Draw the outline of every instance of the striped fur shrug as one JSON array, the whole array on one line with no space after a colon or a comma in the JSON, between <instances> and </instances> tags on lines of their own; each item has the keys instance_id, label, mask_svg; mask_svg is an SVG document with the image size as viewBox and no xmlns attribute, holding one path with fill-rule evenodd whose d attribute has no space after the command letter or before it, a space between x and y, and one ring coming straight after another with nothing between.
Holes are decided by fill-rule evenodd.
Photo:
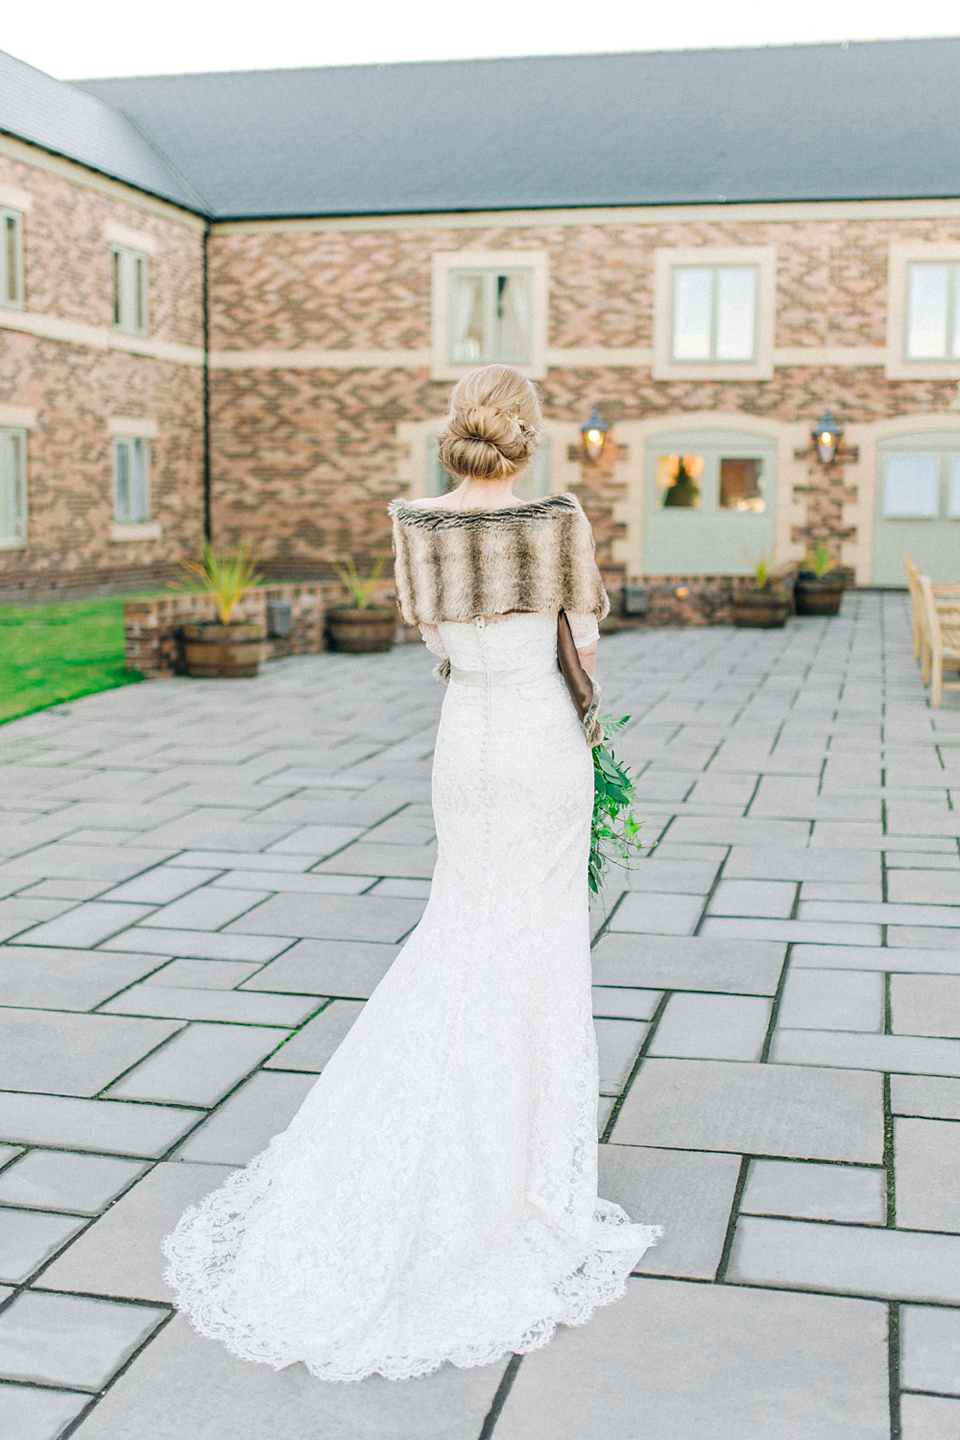
<instances>
[{"instance_id":1,"label":"striped fur shrug","mask_svg":"<svg viewBox=\"0 0 960 1440\"><path fill-rule=\"evenodd\" d=\"M393 522L397 600L402 617L409 624L469 620L480 615L568 610L594 613L601 620L609 611L609 600L595 559L593 534L588 520L574 495L560 494L512 507L488 511L453 511L415 506L397 498L388 508Z\"/></svg>"}]
</instances>

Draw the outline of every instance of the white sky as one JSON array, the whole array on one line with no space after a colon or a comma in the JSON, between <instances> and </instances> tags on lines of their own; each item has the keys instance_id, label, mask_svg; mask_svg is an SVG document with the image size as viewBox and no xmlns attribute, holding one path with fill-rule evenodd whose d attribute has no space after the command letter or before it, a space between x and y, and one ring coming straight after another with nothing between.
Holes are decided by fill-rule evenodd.
<instances>
[{"instance_id":1,"label":"white sky","mask_svg":"<svg viewBox=\"0 0 960 1440\"><path fill-rule=\"evenodd\" d=\"M959 0L735 0L684 0L673 4L645 0L483 0L329 0L165 0L160 4L131 5L129 0L34 0L34 4L6 5L0 27L0 48L58 77L70 78L517 55L764 45L815 41L960 34Z\"/></svg>"}]
</instances>

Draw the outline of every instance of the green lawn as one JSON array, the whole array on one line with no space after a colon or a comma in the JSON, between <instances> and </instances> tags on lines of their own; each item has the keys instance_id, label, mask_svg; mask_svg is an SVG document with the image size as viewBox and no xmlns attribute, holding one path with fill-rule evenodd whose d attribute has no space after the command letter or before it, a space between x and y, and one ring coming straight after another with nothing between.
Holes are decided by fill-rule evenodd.
<instances>
[{"instance_id":1,"label":"green lawn","mask_svg":"<svg viewBox=\"0 0 960 1440\"><path fill-rule=\"evenodd\" d=\"M34 608L11 605L0 606L0 723L61 702L142 679L140 673L124 669L123 597L113 597L85 602L66 602Z\"/></svg>"}]
</instances>

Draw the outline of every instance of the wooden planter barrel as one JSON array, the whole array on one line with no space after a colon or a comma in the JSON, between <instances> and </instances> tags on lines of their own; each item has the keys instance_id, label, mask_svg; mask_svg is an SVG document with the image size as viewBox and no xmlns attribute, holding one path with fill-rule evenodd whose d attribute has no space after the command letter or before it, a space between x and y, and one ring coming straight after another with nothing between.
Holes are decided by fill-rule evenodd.
<instances>
[{"instance_id":1,"label":"wooden planter barrel","mask_svg":"<svg viewBox=\"0 0 960 1440\"><path fill-rule=\"evenodd\" d=\"M782 590L759 589L749 590L734 590L732 601L733 625L743 628L781 628L792 610L789 592Z\"/></svg>"},{"instance_id":2,"label":"wooden planter barrel","mask_svg":"<svg viewBox=\"0 0 960 1440\"><path fill-rule=\"evenodd\" d=\"M797 614L807 616L835 616L839 611L845 586L843 579L829 575L819 578L812 574L808 576L801 573L796 578L794 588L795 605Z\"/></svg>"},{"instance_id":3,"label":"wooden planter barrel","mask_svg":"<svg viewBox=\"0 0 960 1440\"><path fill-rule=\"evenodd\" d=\"M264 629L259 623L234 622L226 625L214 622L195 624L185 624L181 631L185 667L187 675L203 678L244 678L258 675Z\"/></svg>"},{"instance_id":4,"label":"wooden planter barrel","mask_svg":"<svg viewBox=\"0 0 960 1440\"><path fill-rule=\"evenodd\" d=\"M369 653L390 651L394 642L398 614L393 606L360 609L353 607L333 608L327 612L327 619L330 647L334 651L354 653Z\"/></svg>"}]
</instances>

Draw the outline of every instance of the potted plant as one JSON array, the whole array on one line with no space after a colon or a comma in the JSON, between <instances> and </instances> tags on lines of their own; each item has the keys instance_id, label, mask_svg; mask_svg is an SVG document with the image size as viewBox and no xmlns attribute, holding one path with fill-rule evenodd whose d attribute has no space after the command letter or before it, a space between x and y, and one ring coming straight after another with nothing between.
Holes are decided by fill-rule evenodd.
<instances>
[{"instance_id":1,"label":"potted plant","mask_svg":"<svg viewBox=\"0 0 960 1440\"><path fill-rule=\"evenodd\" d=\"M815 544L812 554L808 556L806 566L797 572L794 588L796 610L799 615L835 616L839 610L846 581L837 570L837 564L822 541L818 540Z\"/></svg>"},{"instance_id":2,"label":"potted plant","mask_svg":"<svg viewBox=\"0 0 960 1440\"><path fill-rule=\"evenodd\" d=\"M194 582L194 587L181 586L175 588L199 588L213 599L217 614L217 621L184 624L181 629L185 670L189 676L209 678L235 678L255 676L258 672L264 630L259 622L232 622L231 617L237 604L259 581L250 544L244 540L231 550L216 553L205 541L202 562L189 561L180 564Z\"/></svg>"},{"instance_id":3,"label":"potted plant","mask_svg":"<svg viewBox=\"0 0 960 1440\"><path fill-rule=\"evenodd\" d=\"M756 562L752 586L743 584L734 586L732 598L732 618L735 626L747 628L779 628L783 626L791 610L791 600L789 590L773 587L770 582L769 557L763 556Z\"/></svg>"},{"instance_id":4,"label":"potted plant","mask_svg":"<svg viewBox=\"0 0 960 1440\"><path fill-rule=\"evenodd\" d=\"M390 651L394 642L397 622L397 613L394 605L375 605L371 602L384 568L384 557L377 558L368 576L361 576L352 557L348 557L342 565L332 562L338 576L351 597L352 604L332 607L326 612L330 648L338 652L367 653Z\"/></svg>"}]
</instances>

